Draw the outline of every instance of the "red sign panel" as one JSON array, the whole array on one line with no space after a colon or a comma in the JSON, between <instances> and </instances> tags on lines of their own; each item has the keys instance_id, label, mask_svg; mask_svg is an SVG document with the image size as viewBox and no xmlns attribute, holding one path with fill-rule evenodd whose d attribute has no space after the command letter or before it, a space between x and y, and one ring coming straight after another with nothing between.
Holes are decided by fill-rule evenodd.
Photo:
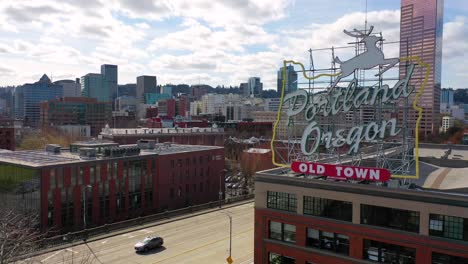
<instances>
[{"instance_id":1,"label":"red sign panel","mask_svg":"<svg viewBox=\"0 0 468 264\"><path fill-rule=\"evenodd\" d=\"M329 177L334 178L345 180L360 180L377 181L384 182L390 180L391 174L387 169L365 167L361 167L340 165L326 164L306 162L293 162L291 165L291 169L295 172L299 173L310 174Z\"/></svg>"}]
</instances>

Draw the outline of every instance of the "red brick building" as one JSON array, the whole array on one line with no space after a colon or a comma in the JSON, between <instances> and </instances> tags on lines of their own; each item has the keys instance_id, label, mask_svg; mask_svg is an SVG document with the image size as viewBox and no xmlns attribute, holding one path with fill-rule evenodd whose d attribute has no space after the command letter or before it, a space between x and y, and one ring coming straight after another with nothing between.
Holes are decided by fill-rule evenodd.
<instances>
[{"instance_id":1,"label":"red brick building","mask_svg":"<svg viewBox=\"0 0 468 264\"><path fill-rule=\"evenodd\" d=\"M154 140L159 143L170 142L180 144L199 145L220 146L224 146L224 140L225 136L224 129L220 128L148 128L114 129L104 129L101 133L103 139L114 141L121 144L135 144L140 139Z\"/></svg>"},{"instance_id":2,"label":"red brick building","mask_svg":"<svg viewBox=\"0 0 468 264\"><path fill-rule=\"evenodd\" d=\"M255 263L370 263L374 262L389 263L410 263L427 264L468 263L468 196L464 193L423 189L410 189L406 186L399 187L383 186L326 180L321 177L309 176L293 173L289 169L281 168L257 173L255 181L255 228L254 257Z\"/></svg>"},{"instance_id":3,"label":"red brick building","mask_svg":"<svg viewBox=\"0 0 468 264\"><path fill-rule=\"evenodd\" d=\"M220 147L146 143L146 144L120 146L116 143L99 141L93 141L76 144L72 144L69 151L60 150L59 146L50 146L50 151L18 151L1 154L0 159L0 181L2 185L0 196L6 202L5 206L30 214L39 214L43 230L51 229L66 232L84 228L83 214L86 214L86 227L90 227L150 214L218 200L220 191L224 193L224 185L219 182L224 176L222 171L224 167L224 149ZM84 199L87 207L82 208Z\"/></svg>"},{"instance_id":4,"label":"red brick building","mask_svg":"<svg viewBox=\"0 0 468 264\"><path fill-rule=\"evenodd\" d=\"M8 119L0 119L0 149L15 150L16 144L16 135L21 132L20 131L22 127L22 122L18 120Z\"/></svg>"}]
</instances>

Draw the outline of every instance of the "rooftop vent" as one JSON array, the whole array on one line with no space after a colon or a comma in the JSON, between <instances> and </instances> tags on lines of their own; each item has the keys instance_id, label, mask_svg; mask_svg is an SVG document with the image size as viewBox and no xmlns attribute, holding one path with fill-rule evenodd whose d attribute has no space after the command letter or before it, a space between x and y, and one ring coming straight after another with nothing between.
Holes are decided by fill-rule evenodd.
<instances>
[{"instance_id":1,"label":"rooftop vent","mask_svg":"<svg viewBox=\"0 0 468 264\"><path fill-rule=\"evenodd\" d=\"M47 144L45 149L47 153L59 154L61 150L61 146L57 144Z\"/></svg>"},{"instance_id":2,"label":"rooftop vent","mask_svg":"<svg viewBox=\"0 0 468 264\"><path fill-rule=\"evenodd\" d=\"M145 140L141 139L137 141L137 144L140 149L154 149L155 147L155 142L156 144L155 140Z\"/></svg>"},{"instance_id":3,"label":"rooftop vent","mask_svg":"<svg viewBox=\"0 0 468 264\"><path fill-rule=\"evenodd\" d=\"M79 154L80 158L85 159L89 159L96 158L96 149L94 148L88 148L84 147L79 149Z\"/></svg>"}]
</instances>

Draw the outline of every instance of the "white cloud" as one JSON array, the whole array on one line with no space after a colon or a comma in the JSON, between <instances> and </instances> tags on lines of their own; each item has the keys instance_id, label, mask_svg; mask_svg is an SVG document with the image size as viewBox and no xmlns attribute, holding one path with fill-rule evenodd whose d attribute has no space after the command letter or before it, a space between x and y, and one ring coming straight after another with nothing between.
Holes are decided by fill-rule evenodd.
<instances>
[{"instance_id":1,"label":"white cloud","mask_svg":"<svg viewBox=\"0 0 468 264\"><path fill-rule=\"evenodd\" d=\"M301 19L288 17L288 10L294 8L294 0L140 0L136 1L126 0L40 0L20 0L15 1L0 1L0 55L7 60L10 68L21 74L14 76L18 83L34 81L26 78L38 75L38 71L54 72L56 76L80 76L88 72L98 72L100 63L114 63L119 65L119 81L123 83L134 82L136 76L144 74L158 75L158 83L170 82L175 83L183 82L190 83L205 82L212 85L237 85L251 76L261 76L265 88L276 89L276 72L285 58L297 60L309 65L308 49L344 46L354 40L342 33L343 29L362 28L364 23L364 14L359 12L346 14L332 22L322 22L318 19L305 17ZM443 61L444 65L443 73L449 85L460 86L458 76L465 74L459 66L468 50L466 17L459 17L446 23L444 27ZM400 14L397 9L368 12L369 25L375 25L375 32L383 31L383 37L388 41L399 40L399 26ZM316 68L330 67L331 51L318 51L313 54ZM385 45L386 57L398 57L399 44ZM353 56L353 49L336 49L336 55L345 60ZM12 78L0 76L0 81ZM277 23L281 23L281 30L276 27Z\"/></svg>"}]
</instances>

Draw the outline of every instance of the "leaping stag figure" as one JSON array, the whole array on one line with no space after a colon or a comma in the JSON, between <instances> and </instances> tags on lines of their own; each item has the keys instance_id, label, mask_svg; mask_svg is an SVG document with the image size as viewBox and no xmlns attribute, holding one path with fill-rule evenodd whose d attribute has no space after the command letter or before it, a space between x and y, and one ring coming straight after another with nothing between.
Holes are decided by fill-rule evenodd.
<instances>
[{"instance_id":1,"label":"leaping stag figure","mask_svg":"<svg viewBox=\"0 0 468 264\"><path fill-rule=\"evenodd\" d=\"M365 34L355 29L351 32L344 30L344 33L352 37L361 38L360 43L364 43L366 51L344 62L340 60L337 56L334 58L334 62L340 64L340 68L341 72L335 80L331 88L334 88L342 78L344 78L348 76L358 69L370 69L379 66L387 65L384 69L374 76L379 76L394 66L399 62L398 58L385 59L383 52L377 47L377 42L383 39L374 35L370 35L374 27L372 25L366 34Z\"/></svg>"}]
</instances>

